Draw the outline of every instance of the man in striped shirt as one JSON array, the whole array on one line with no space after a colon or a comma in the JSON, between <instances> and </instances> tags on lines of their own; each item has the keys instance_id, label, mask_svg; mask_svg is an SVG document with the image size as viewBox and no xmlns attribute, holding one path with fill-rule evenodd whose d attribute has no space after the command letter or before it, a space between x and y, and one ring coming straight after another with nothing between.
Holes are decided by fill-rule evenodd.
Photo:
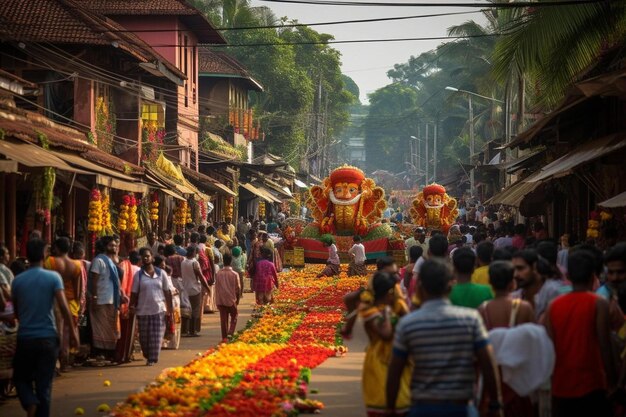
<instances>
[{"instance_id":1,"label":"man in striped shirt","mask_svg":"<svg viewBox=\"0 0 626 417\"><path fill-rule=\"evenodd\" d=\"M422 303L420 309L402 318L396 329L392 361L389 368L387 383L387 403L389 408L388 415L394 415L393 405L396 403L401 373L411 358L414 365L411 386L412 407L409 416L427 417L432 416L465 417L471 414L476 374L474 364L477 359L484 379L484 384L490 398L497 399L489 404L490 415L502 416L501 398L495 360L487 336L487 332L479 315L475 310L453 306L447 298L452 278L452 270L449 264L437 259L425 261L421 268L418 290Z\"/></svg>"}]
</instances>

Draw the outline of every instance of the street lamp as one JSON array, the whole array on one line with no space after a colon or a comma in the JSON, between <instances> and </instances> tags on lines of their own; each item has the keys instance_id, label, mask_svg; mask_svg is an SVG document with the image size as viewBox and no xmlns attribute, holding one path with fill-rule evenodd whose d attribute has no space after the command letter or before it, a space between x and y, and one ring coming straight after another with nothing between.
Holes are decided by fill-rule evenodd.
<instances>
[{"instance_id":1,"label":"street lamp","mask_svg":"<svg viewBox=\"0 0 626 417\"><path fill-rule=\"evenodd\" d=\"M474 153L475 140L474 135L474 120L472 100L472 96L474 96L495 102L504 103L504 101L500 100L473 92L449 86L445 86L445 90L466 94L468 98L469 120L470 126L470 165L472 165L470 173L470 189L472 196L475 194L475 169L474 171L472 160Z\"/></svg>"}]
</instances>

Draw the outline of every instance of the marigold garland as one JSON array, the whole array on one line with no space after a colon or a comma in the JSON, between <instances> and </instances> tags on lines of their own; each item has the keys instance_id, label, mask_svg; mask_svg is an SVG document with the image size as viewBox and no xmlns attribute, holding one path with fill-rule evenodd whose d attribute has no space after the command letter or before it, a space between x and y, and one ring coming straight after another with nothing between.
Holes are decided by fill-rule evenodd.
<instances>
[{"instance_id":1,"label":"marigold garland","mask_svg":"<svg viewBox=\"0 0 626 417\"><path fill-rule=\"evenodd\" d=\"M265 202L263 201L259 201L258 210L258 215L260 219L264 219L265 218L266 210Z\"/></svg>"},{"instance_id":2,"label":"marigold garland","mask_svg":"<svg viewBox=\"0 0 626 417\"><path fill-rule=\"evenodd\" d=\"M330 357L340 356L346 352L336 331L343 317L341 311L343 294L368 284L368 277L347 277L344 272L336 279L316 278L322 266L307 266L301 271L292 271L279 274L280 290L276 295L274 304L265 307L262 317L253 322L230 343L220 345L186 366L166 369L155 382L147 386L144 391L131 395L111 413L115 417L168 417L182 415L189 417L212 416L268 417L282 415L296 415L300 412L313 412L322 408L324 404L306 398L311 370ZM324 298L325 303L317 303Z\"/></svg>"},{"instance_id":3,"label":"marigold garland","mask_svg":"<svg viewBox=\"0 0 626 417\"><path fill-rule=\"evenodd\" d=\"M109 195L106 191L101 193L101 204L100 202L101 210L101 219L102 233L106 235L110 235L113 231L112 229L110 209L110 199Z\"/></svg>"},{"instance_id":4,"label":"marigold garland","mask_svg":"<svg viewBox=\"0 0 626 417\"><path fill-rule=\"evenodd\" d=\"M150 218L153 222L157 222L159 219L159 196L157 191L153 191L150 207Z\"/></svg>"},{"instance_id":5,"label":"marigold garland","mask_svg":"<svg viewBox=\"0 0 626 417\"><path fill-rule=\"evenodd\" d=\"M186 201L178 201L176 207L174 211L174 215L173 222L176 227L177 225L177 230L180 231L182 230L187 222L188 205Z\"/></svg>"},{"instance_id":6,"label":"marigold garland","mask_svg":"<svg viewBox=\"0 0 626 417\"><path fill-rule=\"evenodd\" d=\"M228 218L232 219L233 218L234 208L234 198L229 196L226 200L225 211L225 217Z\"/></svg>"},{"instance_id":7,"label":"marigold garland","mask_svg":"<svg viewBox=\"0 0 626 417\"><path fill-rule=\"evenodd\" d=\"M139 201L133 194L130 194L129 214L128 225L128 232L135 232L139 231L139 227L137 211L138 207Z\"/></svg>"},{"instance_id":8,"label":"marigold garland","mask_svg":"<svg viewBox=\"0 0 626 417\"><path fill-rule=\"evenodd\" d=\"M103 230L102 223L102 206L101 202L102 196L100 191L97 187L93 188L90 194L90 198L88 212L88 231L98 234Z\"/></svg>"},{"instance_id":9,"label":"marigold garland","mask_svg":"<svg viewBox=\"0 0 626 417\"><path fill-rule=\"evenodd\" d=\"M119 211L117 224L119 232L125 232L128 228L128 223L130 215L129 214L131 200L129 195L124 195L122 199L122 203L120 206L120 211Z\"/></svg>"}]
</instances>

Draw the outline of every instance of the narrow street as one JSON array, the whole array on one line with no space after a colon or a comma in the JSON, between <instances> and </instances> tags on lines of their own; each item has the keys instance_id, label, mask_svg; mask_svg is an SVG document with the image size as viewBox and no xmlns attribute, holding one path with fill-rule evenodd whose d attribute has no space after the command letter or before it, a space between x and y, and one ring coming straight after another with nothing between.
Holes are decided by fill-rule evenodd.
<instances>
[{"instance_id":1,"label":"narrow street","mask_svg":"<svg viewBox=\"0 0 626 417\"><path fill-rule=\"evenodd\" d=\"M119 366L98 368L90 367L77 368L54 379L51 417L65 417L74 416L77 407L83 408L87 417L103 416L97 410L100 404L107 404L112 408L115 404L124 400L130 394L153 381L165 368L185 365L201 352L219 343L219 314L204 314L203 319L203 327L202 336L198 338L182 338L180 350L162 350L158 366L150 367L145 366L143 359ZM310 387L313 391L317 390L317 394L311 394L310 398L322 401L325 406L321 414L328 417L361 416L365 414L361 391L361 374L367 340L362 324L359 321L355 327L354 337L345 343L349 350L343 358L330 358L313 371ZM252 294L246 293L239 309L238 330L244 328L250 317L253 300ZM18 417L24 415L17 399L15 398L0 404L0 417ZM111 382L110 387L103 386L106 380Z\"/></svg>"},{"instance_id":2,"label":"narrow street","mask_svg":"<svg viewBox=\"0 0 626 417\"><path fill-rule=\"evenodd\" d=\"M112 408L117 403L125 400L127 396L153 381L166 368L185 365L196 357L198 353L203 352L219 343L221 339L219 327L219 313L203 315L203 323L201 337L195 338L182 338L180 350L162 350L158 365L151 367L145 366L145 361L139 351L134 357L142 359L124 365L112 367L85 367L77 368L54 379L51 410L51 417L67 417L74 416L77 407L84 408L86 417L103 416L96 410L100 404L107 404ZM238 330L243 329L250 317L254 296L250 293L245 293L239 308ZM17 417L25 415L20 406L18 400L14 398L0 404L0 417ZM103 383L108 380L112 383L106 388Z\"/></svg>"}]
</instances>

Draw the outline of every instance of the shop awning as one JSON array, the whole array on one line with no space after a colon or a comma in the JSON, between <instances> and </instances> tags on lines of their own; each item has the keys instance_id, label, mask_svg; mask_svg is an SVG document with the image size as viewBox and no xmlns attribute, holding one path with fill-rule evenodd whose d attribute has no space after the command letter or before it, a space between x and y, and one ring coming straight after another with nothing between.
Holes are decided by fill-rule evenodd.
<instances>
[{"instance_id":1,"label":"shop awning","mask_svg":"<svg viewBox=\"0 0 626 417\"><path fill-rule=\"evenodd\" d=\"M166 194L177 199L183 201L187 200L181 195L175 192L168 189L168 185L147 173L145 175L145 179L150 183L153 188L156 188L162 191Z\"/></svg>"},{"instance_id":2,"label":"shop awning","mask_svg":"<svg viewBox=\"0 0 626 417\"><path fill-rule=\"evenodd\" d=\"M223 192L231 196L235 196L238 194L234 192L231 189L225 185L220 183L217 181L213 181L209 183L209 187L210 186L214 187Z\"/></svg>"},{"instance_id":3,"label":"shop awning","mask_svg":"<svg viewBox=\"0 0 626 417\"><path fill-rule=\"evenodd\" d=\"M626 192L617 195L613 197L598 204L600 206L608 208L611 208L626 207Z\"/></svg>"},{"instance_id":4,"label":"shop awning","mask_svg":"<svg viewBox=\"0 0 626 417\"><path fill-rule=\"evenodd\" d=\"M78 169L72 167L49 151L37 146L27 143L16 143L0 140L0 154L4 155L9 159L28 167L51 167L66 171L84 174L90 174L88 172Z\"/></svg>"},{"instance_id":5,"label":"shop awning","mask_svg":"<svg viewBox=\"0 0 626 417\"><path fill-rule=\"evenodd\" d=\"M136 178L127 175L99 165L85 159L78 155L54 151L49 151L54 155L71 164L89 171L96 176L96 183L110 188L137 193L147 194L149 190L148 185L136 181Z\"/></svg>"},{"instance_id":6,"label":"shop awning","mask_svg":"<svg viewBox=\"0 0 626 417\"><path fill-rule=\"evenodd\" d=\"M270 201L276 203L282 203L282 201L278 198L273 195L270 190L265 187L261 185L255 185L255 186L259 191L267 196L268 201Z\"/></svg>"},{"instance_id":7,"label":"shop awning","mask_svg":"<svg viewBox=\"0 0 626 417\"><path fill-rule=\"evenodd\" d=\"M279 200L274 197L268 192L261 189L260 188L248 183L240 183L239 185L251 193L264 200L271 203L280 202L280 200Z\"/></svg>"},{"instance_id":8,"label":"shop awning","mask_svg":"<svg viewBox=\"0 0 626 417\"><path fill-rule=\"evenodd\" d=\"M542 168L538 175L534 175L532 179L527 179L526 182L536 182L551 178L559 178L570 174L574 168L592 161L626 146L626 131L620 133L611 135L598 139L587 142Z\"/></svg>"},{"instance_id":9,"label":"shop awning","mask_svg":"<svg viewBox=\"0 0 626 417\"><path fill-rule=\"evenodd\" d=\"M296 178L294 181L295 185L299 187L300 188L308 188L308 186L303 182Z\"/></svg>"},{"instance_id":10,"label":"shop awning","mask_svg":"<svg viewBox=\"0 0 626 417\"><path fill-rule=\"evenodd\" d=\"M497 204L510 206L519 207L523 199L534 190L541 185L541 182L527 182L527 180L521 180L508 187L485 202L485 204L489 204L493 205Z\"/></svg>"},{"instance_id":11,"label":"shop awning","mask_svg":"<svg viewBox=\"0 0 626 417\"><path fill-rule=\"evenodd\" d=\"M0 172L7 173L17 173L18 171L18 165L17 161L11 160L0 160Z\"/></svg>"}]
</instances>

